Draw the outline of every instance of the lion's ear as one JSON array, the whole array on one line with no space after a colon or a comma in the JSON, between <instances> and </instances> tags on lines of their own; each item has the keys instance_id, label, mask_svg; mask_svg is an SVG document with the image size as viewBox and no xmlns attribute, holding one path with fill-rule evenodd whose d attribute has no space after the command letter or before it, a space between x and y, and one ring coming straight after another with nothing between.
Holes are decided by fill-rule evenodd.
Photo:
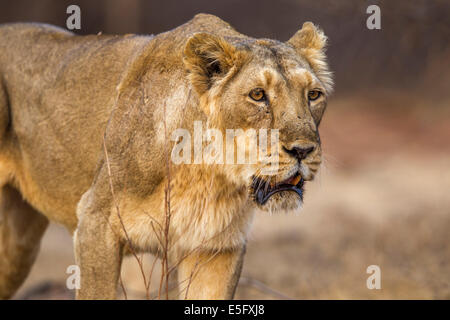
<instances>
[{"instance_id":1,"label":"lion's ear","mask_svg":"<svg viewBox=\"0 0 450 320\"><path fill-rule=\"evenodd\" d=\"M302 27L302 29L298 30L288 41L288 43L298 50L303 50L308 49L313 50L320 51L324 50L328 38L324 35L323 31L310 22L305 22Z\"/></svg>"},{"instance_id":2,"label":"lion's ear","mask_svg":"<svg viewBox=\"0 0 450 320\"><path fill-rule=\"evenodd\" d=\"M237 58L237 51L234 46L221 37L206 33L196 33L188 40L184 50L184 57L183 59L185 66L189 73L189 77L193 86L198 93L202 94L210 88L215 80L226 75L234 65Z\"/></svg>"},{"instance_id":3,"label":"lion's ear","mask_svg":"<svg viewBox=\"0 0 450 320\"><path fill-rule=\"evenodd\" d=\"M326 61L325 50L327 42L327 38L321 29L320 29L310 22L305 22L300 30L295 33L293 37L288 40L287 43L294 47L297 52L307 60L311 67L327 88L327 91L331 91L333 83L331 73L328 68L328 65Z\"/></svg>"}]
</instances>

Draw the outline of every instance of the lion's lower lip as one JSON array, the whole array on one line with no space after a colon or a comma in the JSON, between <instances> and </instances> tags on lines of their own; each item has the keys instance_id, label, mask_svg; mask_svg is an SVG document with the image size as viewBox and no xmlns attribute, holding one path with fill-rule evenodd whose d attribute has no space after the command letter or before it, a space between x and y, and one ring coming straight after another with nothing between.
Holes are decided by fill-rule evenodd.
<instances>
[{"instance_id":1,"label":"lion's lower lip","mask_svg":"<svg viewBox=\"0 0 450 320\"><path fill-rule=\"evenodd\" d=\"M254 191L255 201L261 205L264 205L268 201L270 197L279 192L287 191L291 191L297 193L301 200L303 200L303 187L304 181L302 177L296 185L285 183L278 184L274 186L266 185L268 184L263 183L261 179L255 179L252 186Z\"/></svg>"}]
</instances>

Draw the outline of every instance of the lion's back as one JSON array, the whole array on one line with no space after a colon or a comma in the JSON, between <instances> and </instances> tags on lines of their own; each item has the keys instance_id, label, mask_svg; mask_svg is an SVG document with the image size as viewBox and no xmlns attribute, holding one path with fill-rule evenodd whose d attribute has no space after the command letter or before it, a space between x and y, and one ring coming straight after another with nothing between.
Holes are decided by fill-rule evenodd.
<instances>
[{"instance_id":1,"label":"lion's back","mask_svg":"<svg viewBox=\"0 0 450 320\"><path fill-rule=\"evenodd\" d=\"M69 224L73 225L76 204L83 193L91 184L100 155L102 137L116 97L116 88L136 48L144 45L152 38L143 36L104 36L98 35L78 36L56 27L37 24L12 24L0 27L0 92L0 114L3 132L1 133L0 152L4 167L12 168L13 172L0 173L12 178L12 182L18 187L25 198L37 209L53 220L68 224L65 217L69 217Z\"/></svg>"}]
</instances>

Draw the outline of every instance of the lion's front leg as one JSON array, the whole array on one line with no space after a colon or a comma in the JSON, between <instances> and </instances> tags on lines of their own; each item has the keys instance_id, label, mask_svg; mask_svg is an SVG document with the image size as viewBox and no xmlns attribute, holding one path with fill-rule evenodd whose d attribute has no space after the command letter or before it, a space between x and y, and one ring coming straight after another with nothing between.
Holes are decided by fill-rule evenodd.
<instances>
[{"instance_id":1,"label":"lion's front leg","mask_svg":"<svg viewBox=\"0 0 450 320\"><path fill-rule=\"evenodd\" d=\"M224 299L233 299L242 268L245 251L245 245L240 248L218 252L206 252L194 253L184 258L179 267L178 274L180 293L180 298L196 300L205 299L217 300Z\"/></svg>"},{"instance_id":2,"label":"lion's front leg","mask_svg":"<svg viewBox=\"0 0 450 320\"><path fill-rule=\"evenodd\" d=\"M123 247L118 236L113 230L109 220L109 212L97 207L92 202L88 205L82 200L78 208L79 223L75 234L74 241L76 262L81 271L81 283L76 295L76 299L116 299L117 285L120 274L122 259L122 251Z\"/></svg>"}]
</instances>

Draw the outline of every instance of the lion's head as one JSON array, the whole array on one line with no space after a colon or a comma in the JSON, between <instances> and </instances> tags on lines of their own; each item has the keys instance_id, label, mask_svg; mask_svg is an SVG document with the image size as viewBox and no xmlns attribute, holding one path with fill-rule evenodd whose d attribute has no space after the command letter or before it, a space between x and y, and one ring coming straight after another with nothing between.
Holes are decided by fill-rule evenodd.
<instances>
[{"instance_id":1,"label":"lion's head","mask_svg":"<svg viewBox=\"0 0 450 320\"><path fill-rule=\"evenodd\" d=\"M245 144L249 150L259 150L255 144L261 137L259 129L278 129L279 139L274 146L268 146L268 155L279 155L275 166L272 160L264 161L258 158L256 163L240 164L225 166L237 183L243 183L247 186L252 197L259 207L266 210L291 210L300 207L303 197L303 186L305 181L312 180L317 172L321 163L321 146L318 128L325 110L328 97L332 89L332 79L325 59L324 48L326 44L326 38L322 31L308 21L290 40L285 43L273 40L238 37L222 37L207 33L195 33L188 41L184 51L184 61L192 85L199 97L201 107L208 117L208 127L217 128L225 133L227 129L256 129L258 140L246 139Z\"/></svg>"}]
</instances>

